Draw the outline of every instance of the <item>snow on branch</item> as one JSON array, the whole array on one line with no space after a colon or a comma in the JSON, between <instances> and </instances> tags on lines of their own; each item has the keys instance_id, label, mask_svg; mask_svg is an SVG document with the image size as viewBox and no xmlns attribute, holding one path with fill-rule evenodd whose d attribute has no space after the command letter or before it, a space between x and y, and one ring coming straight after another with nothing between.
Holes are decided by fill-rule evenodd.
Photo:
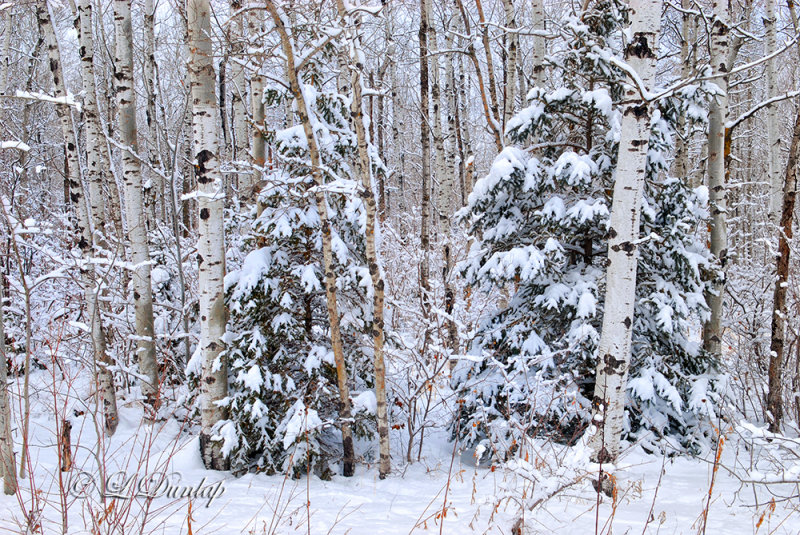
<instances>
[{"instance_id":1,"label":"snow on branch","mask_svg":"<svg viewBox=\"0 0 800 535\"><path fill-rule=\"evenodd\" d=\"M65 97L53 97L44 93L38 92L32 92L17 90L15 94L15 98L55 103L75 107L78 112L80 112L82 108L81 104L74 99L73 95L70 94Z\"/></svg>"},{"instance_id":2,"label":"snow on branch","mask_svg":"<svg viewBox=\"0 0 800 535\"><path fill-rule=\"evenodd\" d=\"M773 97L757 104L732 121L728 121L725 126L728 129L732 129L752 116L760 110L772 104L785 100L794 98L800 95L800 91L792 91L784 94Z\"/></svg>"},{"instance_id":3,"label":"snow on branch","mask_svg":"<svg viewBox=\"0 0 800 535\"><path fill-rule=\"evenodd\" d=\"M23 142L19 141L0 141L0 149L15 149L19 150L23 152L28 152L31 148Z\"/></svg>"}]
</instances>

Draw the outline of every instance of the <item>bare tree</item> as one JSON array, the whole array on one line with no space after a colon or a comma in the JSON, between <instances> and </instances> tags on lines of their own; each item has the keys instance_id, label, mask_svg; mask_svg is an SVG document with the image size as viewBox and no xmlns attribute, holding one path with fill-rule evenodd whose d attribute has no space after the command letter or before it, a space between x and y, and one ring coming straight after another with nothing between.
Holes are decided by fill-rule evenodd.
<instances>
[{"instance_id":1,"label":"bare tree","mask_svg":"<svg viewBox=\"0 0 800 535\"><path fill-rule=\"evenodd\" d=\"M95 72L94 67L93 8L91 0L80 0L78 7L78 18L77 23L80 46L81 70L84 92L83 110L84 108L87 163L86 172L89 185L89 193L91 220L94 227L93 244L105 244L103 188L104 178L103 174L110 168L109 159L100 121L96 92ZM90 307L91 327L95 358L97 393L103 408L105 429L108 434L114 434L118 421L118 415L113 376L109 367L114 363L107 352L105 333L101 312L104 307L95 294L98 290L92 287L86 301L93 303Z\"/></svg>"},{"instance_id":2,"label":"bare tree","mask_svg":"<svg viewBox=\"0 0 800 535\"><path fill-rule=\"evenodd\" d=\"M714 18L711 30L711 64L714 73L718 75L714 82L719 86L721 93L715 96L710 105L708 132L708 182L710 193L709 198L712 217L710 247L711 253L719 260L722 270L713 283L713 289L706 297L710 310L710 320L704 325L703 336L703 345L705 350L717 357L721 356L722 317L723 311L724 274L727 261L727 209L725 175L725 152L726 124L728 112L728 75L731 65L729 59L730 50L728 37L729 27L729 9L727 0L713 0Z\"/></svg>"},{"instance_id":3,"label":"bare tree","mask_svg":"<svg viewBox=\"0 0 800 535\"><path fill-rule=\"evenodd\" d=\"M350 70L350 82L352 90L351 113L357 137L358 149L357 169L361 180L361 196L367 213L366 228L366 255L373 288L373 312L372 331L374 356L375 386L380 453L379 476L383 480L391 470L388 413L386 394L386 372L384 360L384 286L382 262L379 256L376 235L376 231L379 225L369 152L369 141L364 123L363 113L362 76L360 58L364 56L361 40L361 20L358 14L349 14L343 0L337 0L337 7L351 45Z\"/></svg>"},{"instance_id":4,"label":"bare tree","mask_svg":"<svg viewBox=\"0 0 800 535\"><path fill-rule=\"evenodd\" d=\"M220 403L227 395L227 361L221 354L224 347L223 337L226 323L224 296L225 255L223 226L224 186L219 167L219 144L217 126L217 110L211 27L211 12L208 0L187 0L187 11L190 54L189 67L191 85L193 120L192 126L194 163L198 189L199 227L198 246L200 321L200 348L203 367L200 381L202 430L200 436L200 449L204 465L209 469L226 470L228 463L222 452L222 441L214 438L215 426L227 417L225 407Z\"/></svg>"},{"instance_id":5,"label":"bare tree","mask_svg":"<svg viewBox=\"0 0 800 535\"><path fill-rule=\"evenodd\" d=\"M136 112L136 98L134 85L133 38L131 15L131 0L114 0L114 18L116 42L115 53L115 72L114 77L119 126L123 146L122 155L122 173L125 186L125 205L133 268L133 291L136 325L138 363L142 382L142 393L151 413L149 417L154 418L158 403L159 389L159 377L155 346L151 278L151 262L145 217L141 165L139 151Z\"/></svg>"},{"instance_id":6,"label":"bare tree","mask_svg":"<svg viewBox=\"0 0 800 535\"><path fill-rule=\"evenodd\" d=\"M638 253L639 225L650 129L651 106L643 100L634 86L630 85L625 90L625 104L622 110L621 134L609 227L608 262L602 332L597 351L597 367L592 421L597 430L589 440L594 458L601 463L614 462L619 454L626 394L626 386L631 350ZM625 50L625 59L647 89L652 88L655 81L657 44L661 12L661 0L631 0L631 39ZM606 479L604 485L610 484L611 480Z\"/></svg>"}]
</instances>

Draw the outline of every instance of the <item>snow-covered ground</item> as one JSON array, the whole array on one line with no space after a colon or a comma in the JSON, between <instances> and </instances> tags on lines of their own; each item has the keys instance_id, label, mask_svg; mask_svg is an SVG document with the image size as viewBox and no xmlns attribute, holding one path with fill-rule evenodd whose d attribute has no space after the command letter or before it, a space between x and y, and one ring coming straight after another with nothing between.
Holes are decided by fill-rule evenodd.
<instances>
[{"instance_id":1,"label":"snow-covered ground","mask_svg":"<svg viewBox=\"0 0 800 535\"><path fill-rule=\"evenodd\" d=\"M540 457L523 470L471 466L466 455L455 454L444 430L431 430L421 460L408 466L395 459L395 469L388 479L379 481L376 468L361 464L354 478L334 477L332 481L304 477L297 479L253 473L238 477L204 470L200 461L197 439L173 417L151 426L143 424L139 402L122 400L118 432L99 447L92 412L85 404L85 378L75 377L69 390L69 381L45 381L49 372L40 372L34 382L31 427L31 477L22 481L17 496L0 496L0 533L25 532L26 514L46 533L74 533L257 534L310 533L315 534L510 533L520 514L521 500L529 506L540 497L552 495L524 514L524 533L588 534L593 533L699 533L707 510L706 534L800 533L798 486L789 484L742 484L739 478L766 480L780 463L779 453L764 446L754 449L732 431L724 443L709 502L708 494L714 472L714 451L702 458L652 456L632 447L616 472L618 493L615 500L596 493L579 462L581 451L549 444L539 445ZM100 499L100 489L87 483L99 483L98 466L104 466L109 486L105 493L130 494L147 474L166 474L169 483L154 491L156 498ZM73 424L72 439L74 462L71 472L61 472L56 432L65 413ZM779 464L759 463L756 453L770 456ZM401 445L399 434L394 442L396 457ZM530 482L531 476L540 478L534 489ZM60 385L54 396L52 382ZM131 475L138 478L126 486ZM180 496L191 491L193 498Z\"/></svg>"}]
</instances>

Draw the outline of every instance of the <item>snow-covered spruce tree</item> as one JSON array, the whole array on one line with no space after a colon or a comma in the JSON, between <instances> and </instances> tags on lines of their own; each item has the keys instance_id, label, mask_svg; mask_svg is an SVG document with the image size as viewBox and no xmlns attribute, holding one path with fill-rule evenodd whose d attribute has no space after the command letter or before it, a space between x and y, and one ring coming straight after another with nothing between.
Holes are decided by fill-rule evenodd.
<instances>
[{"instance_id":1,"label":"snow-covered spruce tree","mask_svg":"<svg viewBox=\"0 0 800 535\"><path fill-rule=\"evenodd\" d=\"M313 192L314 183L304 129L299 125L273 133L278 168L264 177L265 184L258 201L263 210L252 226L251 244L256 248L245 259L241 268L227 276L226 284L231 316L229 355L230 363L230 418L235 431L229 446L233 470L259 469L269 472L293 469L296 474L310 468L324 477L331 474L330 462L341 457L341 436L337 429L341 404L330 337L323 272L322 231ZM355 434L365 436L374 432L375 397L372 388L373 369L370 338L372 290L365 249L366 211L360 196L358 176L352 166L357 156L357 139L349 124L350 101L336 91L333 83L320 87L322 65L314 64L304 77L304 95L326 173L325 188L332 234L338 300L349 384L354 401ZM267 104L277 106L288 97L281 88L266 90Z\"/></svg>"},{"instance_id":2,"label":"snow-covered spruce tree","mask_svg":"<svg viewBox=\"0 0 800 535\"><path fill-rule=\"evenodd\" d=\"M453 428L467 445L481 444L503 456L513 452L523 435L545 434L569 441L578 437L588 421L594 387L595 354L602 319L608 222L619 138L621 88L625 78L613 61L622 47L620 33L627 19L626 7L616 0L605 0L563 25L564 40L573 44L549 58L563 85L551 91L536 86L528 95L529 104L509 122L508 137L516 146L507 147L497 156L487 176L478 181L461 216L477 241L461 269L469 285L489 291L506 288L514 291L508 302L483 321L471 350L478 358L461 363L453 372L453 384L459 393L461 409ZM691 447L700 444L707 428L702 422L712 404L715 365L688 336L692 320L706 315L703 275L713 262L695 235L700 222L706 218L706 190L690 191L680 178L668 177L666 158L672 146L671 135L681 109L701 121L706 87L691 86L674 98L661 101L652 121L645 190L642 207L640 248L626 432L652 444L652 438L672 437L673 443Z\"/></svg>"}]
</instances>

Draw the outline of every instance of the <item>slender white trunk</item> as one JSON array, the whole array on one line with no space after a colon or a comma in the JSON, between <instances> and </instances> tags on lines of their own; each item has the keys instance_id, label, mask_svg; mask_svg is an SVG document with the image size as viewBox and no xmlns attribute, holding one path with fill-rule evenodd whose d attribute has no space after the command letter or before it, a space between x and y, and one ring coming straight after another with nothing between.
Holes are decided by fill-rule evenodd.
<instances>
[{"instance_id":1,"label":"slender white trunk","mask_svg":"<svg viewBox=\"0 0 800 535\"><path fill-rule=\"evenodd\" d=\"M362 189L361 196L365 206L367 215L366 226L366 255L373 288L373 314L372 331L374 356L375 386L380 453L379 476L383 480L391 471L388 413L384 356L384 285L382 263L379 255L376 234L380 235L369 153L369 142L363 118L362 77L359 58L363 56L361 40L361 22L358 15L348 16L343 0L338 0L337 4L340 16L346 27L346 34L351 44L350 71L350 83L352 88L351 115L356 132L358 143L358 156L357 167L361 180Z\"/></svg>"},{"instance_id":2,"label":"slender white trunk","mask_svg":"<svg viewBox=\"0 0 800 535\"><path fill-rule=\"evenodd\" d=\"M621 132L609 230L608 263L602 333L597 352L597 364L592 424L596 429L589 442L595 458L600 463L615 462L620 450L628 369L630 361L636 285L640 213L650 130L651 107L641 100L636 88L629 84L625 90L625 104L622 111ZM632 16L630 32L631 40L625 49L625 59L635 71L648 90L654 88L658 43L662 0L632 0L630 4Z\"/></svg>"},{"instance_id":3,"label":"slender white trunk","mask_svg":"<svg viewBox=\"0 0 800 535\"><path fill-rule=\"evenodd\" d=\"M332 231L324 192L322 188L324 181L319 150L295 61L293 44L284 23L284 19L272 0L266 0L266 6L279 33L285 58L287 75L296 104L296 111L303 127L308 147L313 178L316 186L315 197L322 234L323 264L325 279L326 302L330 328L331 344L337 371L337 384L340 396L339 414L343 445L343 475L348 477L354 475L355 459L351 423L351 403L340 326L340 319L337 301L337 279L333 264Z\"/></svg>"},{"instance_id":4,"label":"slender white trunk","mask_svg":"<svg viewBox=\"0 0 800 535\"><path fill-rule=\"evenodd\" d=\"M5 95L8 87L8 77L10 69L10 64L11 60L10 55L10 46L12 30L12 16L10 8L3 13L4 21L4 32L1 56L0 59L0 95Z\"/></svg>"},{"instance_id":5,"label":"slender white trunk","mask_svg":"<svg viewBox=\"0 0 800 535\"><path fill-rule=\"evenodd\" d=\"M503 123L504 131L514 112L517 86L518 38L517 32L512 31L506 33L506 40L507 52L505 70L506 74L505 87L505 93ZM503 4L505 16L505 26L510 30L516 30L516 18L514 9L513 0L503 0Z\"/></svg>"},{"instance_id":6,"label":"slender white trunk","mask_svg":"<svg viewBox=\"0 0 800 535\"><path fill-rule=\"evenodd\" d=\"M729 17L727 0L714 0L714 19L711 29L711 65L715 74L721 74L714 81L723 93L712 100L710 107L708 131L708 160L707 165L710 207L712 216L710 238L710 251L719 260L722 273L713 282L713 291L705 295L710 308L710 318L703 328L703 346L709 353L717 358L721 357L721 339L725 269L727 261L727 209L725 175L725 146L726 130L725 125L728 113L728 73L731 67L729 60Z\"/></svg>"},{"instance_id":7,"label":"slender white trunk","mask_svg":"<svg viewBox=\"0 0 800 535\"><path fill-rule=\"evenodd\" d=\"M778 110L778 104L767 105L766 114L768 146L768 179L770 186L769 217L773 224L778 224L780 219L783 196L782 189L783 185L780 170L780 148ZM771 54L777 49L776 42L776 19L775 0L765 0L765 17L763 21L765 28L765 54ZM766 65L767 98L774 98L777 94L776 65L778 58L771 58Z\"/></svg>"},{"instance_id":8,"label":"slender white trunk","mask_svg":"<svg viewBox=\"0 0 800 535\"><path fill-rule=\"evenodd\" d=\"M675 145L675 154L674 167L676 176L683 180L688 179L688 148L688 144L685 113L680 115L677 129ZM691 31L692 27L691 23L692 15L688 13L682 13L681 50L681 79L687 79L690 74L691 64L690 46L689 44L692 39ZM691 6L691 0L682 0L681 4L683 9L690 10Z\"/></svg>"},{"instance_id":9,"label":"slender white trunk","mask_svg":"<svg viewBox=\"0 0 800 535\"><path fill-rule=\"evenodd\" d=\"M438 214L439 232L446 233L445 227L449 226L449 198L451 194L452 184L448 189L448 182L451 177L447 170L441 114L442 104L440 78L441 74L438 49L438 39L432 12L432 5L430 1L426 4L428 24L428 60L430 77L431 99L431 106L429 127L432 127L435 152L434 162L435 166L434 173L436 188L436 206Z\"/></svg>"},{"instance_id":10,"label":"slender white trunk","mask_svg":"<svg viewBox=\"0 0 800 535\"><path fill-rule=\"evenodd\" d=\"M126 215L131 251L131 260L134 266L132 276L137 342L137 356L142 385L142 393L151 413L146 418L154 418L158 403L159 383L158 365L156 358L151 281L151 265L144 207L142 176L137 136L136 99L134 83L133 40L131 17L131 0L114 0L114 20L116 40L115 53L115 72L114 76L119 130L122 144L126 147L122 152L122 174L124 183Z\"/></svg>"},{"instance_id":11,"label":"slender white trunk","mask_svg":"<svg viewBox=\"0 0 800 535\"><path fill-rule=\"evenodd\" d=\"M200 348L203 366L200 383L201 405L201 420L200 449L204 464L208 469L225 470L228 464L222 453L222 441L213 439L215 425L226 418L226 409L219 404L227 395L227 361L221 354L224 347L223 337L226 321L224 298L225 251L223 226L224 186L219 167L219 144L217 126L217 107L211 35L211 13L209 0L187 0L187 9L190 55L189 70L191 87L193 120L192 125L195 174L197 183L199 215L198 226L198 276L200 327Z\"/></svg>"},{"instance_id":12,"label":"slender white trunk","mask_svg":"<svg viewBox=\"0 0 800 535\"><path fill-rule=\"evenodd\" d=\"M158 131L156 109L156 86L155 82L156 74L155 45L155 9L154 0L145 0L144 7L143 27L144 33L144 83L146 91L146 123L148 140L147 151L150 165L155 171L161 167L158 143ZM163 179L159 173L148 170L150 178L150 186L147 190L147 206L148 220L151 228L155 228L158 217L165 222L165 191Z\"/></svg>"},{"instance_id":13,"label":"slender white trunk","mask_svg":"<svg viewBox=\"0 0 800 535\"><path fill-rule=\"evenodd\" d=\"M91 0L80 0L78 8L79 49L84 92L83 106L85 121L87 164L86 172L89 185L89 194L91 221L94 228L93 244L105 244L103 188L104 178L103 174L108 171L109 166L106 146L100 122L96 93L94 62L94 48ZM91 288L86 296L91 320L91 329L95 359L97 391L98 399L103 409L105 430L110 435L115 432L118 421L118 416L113 376L109 368L113 362L107 350L101 311L105 308L97 298L95 288Z\"/></svg>"},{"instance_id":14,"label":"slender white trunk","mask_svg":"<svg viewBox=\"0 0 800 535\"><path fill-rule=\"evenodd\" d=\"M534 77L534 85L537 87L544 87L545 83L545 68L546 40L542 35L533 36L532 60ZM533 30L537 32L544 32L545 28L545 19L544 0L533 0L532 5L532 14Z\"/></svg>"},{"instance_id":15,"label":"slender white trunk","mask_svg":"<svg viewBox=\"0 0 800 535\"><path fill-rule=\"evenodd\" d=\"M421 153L421 175L421 214L420 237L421 248L420 287L422 295L422 311L425 318L429 316L430 298L429 294L430 264L429 260L430 246L429 220L430 208L430 137L429 133L430 117L429 76L429 65L428 61L429 49L428 39L429 35L428 29L429 21L427 4L432 0L420 0L420 26L418 34L419 42L420 77L420 107L422 116L420 123ZM426 346L427 344L428 332L426 328Z\"/></svg>"},{"instance_id":16,"label":"slender white trunk","mask_svg":"<svg viewBox=\"0 0 800 535\"><path fill-rule=\"evenodd\" d=\"M231 96L233 115L234 159L240 162L248 160L250 142L247 121L247 115L245 103L247 92L244 66L245 56L245 39L244 14L238 14L235 18L233 41L231 53L232 57L232 80L233 86ZM245 175L240 175L239 187L241 192L243 187L245 191L252 186L247 178L242 182L241 178ZM238 11L242 5L241 0L231 0L231 10Z\"/></svg>"},{"instance_id":17,"label":"slender white trunk","mask_svg":"<svg viewBox=\"0 0 800 535\"><path fill-rule=\"evenodd\" d=\"M265 126L265 110L263 100L265 81L262 72L262 57L260 53L252 57L254 62L253 69L254 71L250 79L250 91L252 122L252 163L255 168L250 180L240 188L245 192L245 198L252 198L262 179L262 174L266 159L264 132ZM258 8L261 4L259 0L250 0L248 16L248 23L249 37L252 45L260 40L264 30L262 19L262 13Z\"/></svg>"}]
</instances>

